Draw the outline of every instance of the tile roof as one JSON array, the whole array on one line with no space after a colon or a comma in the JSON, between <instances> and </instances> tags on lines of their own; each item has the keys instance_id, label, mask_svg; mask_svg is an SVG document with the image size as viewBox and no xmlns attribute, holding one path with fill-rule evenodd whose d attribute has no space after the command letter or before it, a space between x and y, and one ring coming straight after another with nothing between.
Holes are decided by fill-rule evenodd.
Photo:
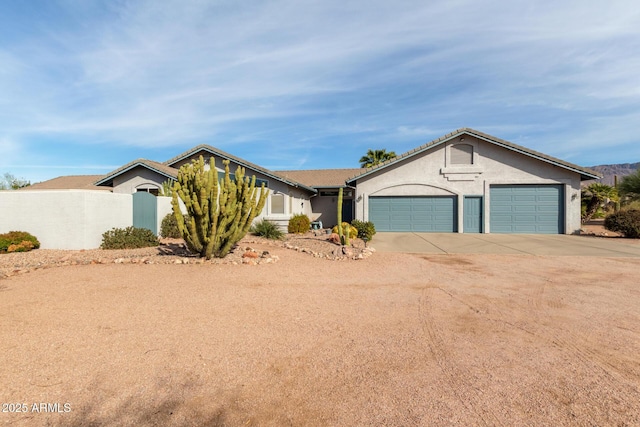
<instances>
[{"instance_id":1,"label":"tile roof","mask_svg":"<svg viewBox=\"0 0 640 427\"><path fill-rule=\"evenodd\" d=\"M371 168L365 169L360 173L354 175L347 180L347 184L352 183L358 179L417 154L427 151L443 143L451 140L465 134L497 145L502 147L534 158L549 163L571 170L580 174L582 180L591 179L598 179L602 177L596 172L592 170L527 148L513 143L484 133L470 128L462 128L457 130L411 150L396 157Z\"/></svg>"},{"instance_id":2,"label":"tile roof","mask_svg":"<svg viewBox=\"0 0 640 427\"><path fill-rule=\"evenodd\" d=\"M165 162L164 163L165 165L172 166L183 160L188 158L196 154L200 151L205 151L210 153L213 155L228 159L241 166L261 173L267 176L278 180L295 187L302 187L315 194L316 190L302 182L296 180L292 178L285 177L273 171L269 170L223 151L207 144L201 144L192 148Z\"/></svg>"},{"instance_id":3,"label":"tile roof","mask_svg":"<svg viewBox=\"0 0 640 427\"><path fill-rule=\"evenodd\" d=\"M45 181L33 184L19 190L60 190L73 189L94 190L111 191L111 189L107 187L94 185L95 182L104 177L104 175L71 175L69 176L62 176Z\"/></svg>"},{"instance_id":4,"label":"tile roof","mask_svg":"<svg viewBox=\"0 0 640 427\"><path fill-rule=\"evenodd\" d=\"M324 187L338 187L345 186L345 181L349 178L359 173L364 170L360 168L352 168L348 169L327 169L305 170L295 170L275 171L275 173L283 177L297 181L309 186L317 188Z\"/></svg>"},{"instance_id":5,"label":"tile roof","mask_svg":"<svg viewBox=\"0 0 640 427\"><path fill-rule=\"evenodd\" d=\"M96 182L96 185L108 185L113 179L113 178L134 168L140 166L154 171L169 178L177 178L178 170L165 164L145 159L137 159L111 172L104 176Z\"/></svg>"}]
</instances>

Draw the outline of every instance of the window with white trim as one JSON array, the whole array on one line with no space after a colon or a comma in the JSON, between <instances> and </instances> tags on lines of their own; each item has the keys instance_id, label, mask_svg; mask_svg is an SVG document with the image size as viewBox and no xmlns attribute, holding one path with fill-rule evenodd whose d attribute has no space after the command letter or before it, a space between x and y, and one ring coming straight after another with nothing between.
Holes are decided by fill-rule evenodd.
<instances>
[{"instance_id":1,"label":"window with white trim","mask_svg":"<svg viewBox=\"0 0 640 427\"><path fill-rule=\"evenodd\" d=\"M271 214L285 214L284 194L271 194L270 198L271 206Z\"/></svg>"}]
</instances>

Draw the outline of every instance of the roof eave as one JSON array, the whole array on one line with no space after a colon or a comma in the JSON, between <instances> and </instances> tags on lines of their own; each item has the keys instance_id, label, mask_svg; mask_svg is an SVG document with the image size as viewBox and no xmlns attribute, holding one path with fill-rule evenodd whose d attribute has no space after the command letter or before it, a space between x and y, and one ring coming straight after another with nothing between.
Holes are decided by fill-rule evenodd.
<instances>
[{"instance_id":1,"label":"roof eave","mask_svg":"<svg viewBox=\"0 0 640 427\"><path fill-rule=\"evenodd\" d=\"M111 174L100 180L95 182L94 185L99 186L108 185L108 183L112 182L114 178L127 172L135 168L136 167L141 166L173 180L176 180L176 177L169 174L142 162L137 162L126 168L115 173Z\"/></svg>"},{"instance_id":2,"label":"roof eave","mask_svg":"<svg viewBox=\"0 0 640 427\"><path fill-rule=\"evenodd\" d=\"M469 128L461 128L430 142L419 148L392 159L364 173L348 179L345 183L351 184L362 178L386 168L403 160L432 149L440 145L458 137L463 134L466 134L500 146L507 149L568 170L579 174L582 180L599 179L603 177L575 165L574 166L542 156L534 152L525 149L519 148L511 144L502 143L502 141Z\"/></svg>"},{"instance_id":3,"label":"roof eave","mask_svg":"<svg viewBox=\"0 0 640 427\"><path fill-rule=\"evenodd\" d=\"M231 161L243 167L259 172L268 177L284 183L295 188L302 188L316 195L317 191L313 188L297 182L288 180L256 165L250 164L234 156L232 157L224 152L216 151L213 147L205 145L200 145L178 157L171 159L164 163L168 166L173 167L173 165L183 160L187 159L199 151L204 150L215 156L219 156Z\"/></svg>"},{"instance_id":4,"label":"roof eave","mask_svg":"<svg viewBox=\"0 0 640 427\"><path fill-rule=\"evenodd\" d=\"M591 171L588 171L575 165L571 165L543 156L531 151L522 149L509 144L505 144L499 140L489 138L473 130L467 130L461 133L466 133L479 139L496 144L504 148L533 158L571 171L580 174L582 180L599 179L603 177Z\"/></svg>"}]
</instances>

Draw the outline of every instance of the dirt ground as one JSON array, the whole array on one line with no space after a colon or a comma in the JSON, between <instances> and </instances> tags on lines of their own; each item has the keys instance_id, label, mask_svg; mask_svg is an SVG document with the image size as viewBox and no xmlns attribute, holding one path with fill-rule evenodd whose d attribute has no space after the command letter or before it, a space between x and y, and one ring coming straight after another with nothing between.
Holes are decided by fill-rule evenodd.
<instances>
[{"instance_id":1,"label":"dirt ground","mask_svg":"<svg viewBox=\"0 0 640 427\"><path fill-rule=\"evenodd\" d=\"M268 248L281 259L273 264L256 265L174 264L114 264L72 265L38 270L0 279L0 335L3 361L0 365L0 425L33 426L175 425L240 426L452 425L469 426L640 426L640 259L477 255L430 255L376 254L364 260L344 262L330 261L280 247Z\"/></svg>"}]
</instances>

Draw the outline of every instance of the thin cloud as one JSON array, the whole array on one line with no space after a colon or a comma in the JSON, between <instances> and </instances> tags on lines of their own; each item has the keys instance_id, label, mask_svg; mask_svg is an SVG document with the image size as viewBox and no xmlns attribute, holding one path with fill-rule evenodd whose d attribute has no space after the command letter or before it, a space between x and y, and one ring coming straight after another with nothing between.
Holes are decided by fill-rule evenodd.
<instances>
[{"instance_id":1,"label":"thin cloud","mask_svg":"<svg viewBox=\"0 0 640 427\"><path fill-rule=\"evenodd\" d=\"M352 152L354 165L363 150L377 144L400 152L460 127L469 126L551 153L565 153L580 162L575 140L591 148L603 143L601 135L620 135L620 125L634 130L640 108L640 88L636 70L640 68L639 10L631 1L612 1L602 4L502 1L484 4L468 0L349 3L334 1L268 1L245 6L234 2L185 1L81 2L67 0L48 4L37 18L9 10L0 21L12 36L0 49L0 140L18 141L26 152L60 140L89 147L173 148L204 142L233 149L234 154L251 158L257 145L297 168L296 154L306 147L315 151L339 147ZM640 157L640 148L630 150Z\"/></svg>"}]
</instances>

